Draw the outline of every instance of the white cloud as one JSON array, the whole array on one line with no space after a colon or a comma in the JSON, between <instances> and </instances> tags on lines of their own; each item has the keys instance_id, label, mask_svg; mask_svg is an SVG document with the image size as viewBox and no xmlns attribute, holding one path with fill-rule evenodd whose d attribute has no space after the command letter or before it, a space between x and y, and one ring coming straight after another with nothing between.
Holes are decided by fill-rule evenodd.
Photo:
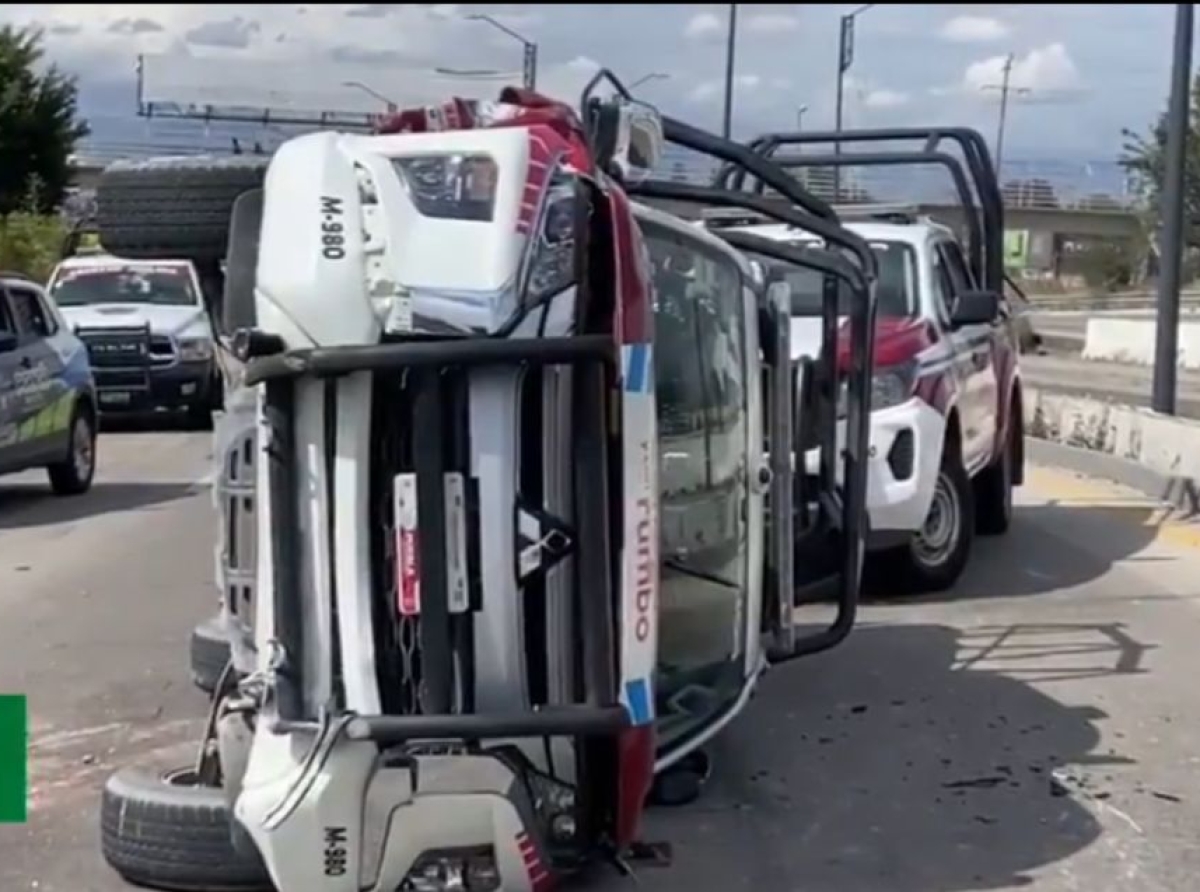
<instances>
[{"instance_id":1,"label":"white cloud","mask_svg":"<svg viewBox=\"0 0 1200 892\"><path fill-rule=\"evenodd\" d=\"M1080 74L1063 43L1054 43L1029 51L1026 55L1014 59L1009 80L1010 88L1034 92L1067 90L1080 86ZM994 56L971 64L964 73L961 86L962 90L969 93L978 93L986 89L991 90L1003 82L1003 72L1006 61L1006 56Z\"/></svg>"},{"instance_id":2,"label":"white cloud","mask_svg":"<svg viewBox=\"0 0 1200 892\"><path fill-rule=\"evenodd\" d=\"M864 107L875 109L897 108L909 104L911 100L910 94L904 92L887 89L878 89L866 93L862 100Z\"/></svg>"},{"instance_id":3,"label":"white cloud","mask_svg":"<svg viewBox=\"0 0 1200 892\"><path fill-rule=\"evenodd\" d=\"M773 35L794 33L800 29L800 20L798 16L790 14L777 12L765 12L752 15L747 19L745 29L747 33L759 35Z\"/></svg>"},{"instance_id":4,"label":"white cloud","mask_svg":"<svg viewBox=\"0 0 1200 892\"><path fill-rule=\"evenodd\" d=\"M741 101L760 99L774 102L778 98L775 94L790 89L792 83L784 78L767 78L755 73L746 73L735 76L735 92ZM724 79L713 79L698 83L688 92L688 98L692 103L705 104L724 99Z\"/></svg>"},{"instance_id":5,"label":"white cloud","mask_svg":"<svg viewBox=\"0 0 1200 892\"><path fill-rule=\"evenodd\" d=\"M973 43L992 42L1008 36L1010 30L1007 24L995 18L971 15L961 15L948 20L944 23L939 33L942 38L952 42Z\"/></svg>"},{"instance_id":6,"label":"white cloud","mask_svg":"<svg viewBox=\"0 0 1200 892\"><path fill-rule=\"evenodd\" d=\"M689 39L706 39L725 32L726 26L716 14L709 12L701 12L693 16L688 22L684 30L684 36Z\"/></svg>"}]
</instances>

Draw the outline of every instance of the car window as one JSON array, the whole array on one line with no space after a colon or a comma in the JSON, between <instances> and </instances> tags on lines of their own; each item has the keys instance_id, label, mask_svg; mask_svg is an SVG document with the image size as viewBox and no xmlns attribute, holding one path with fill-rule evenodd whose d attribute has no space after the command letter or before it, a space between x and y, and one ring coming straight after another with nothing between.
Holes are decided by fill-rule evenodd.
<instances>
[{"instance_id":1,"label":"car window","mask_svg":"<svg viewBox=\"0 0 1200 892\"><path fill-rule=\"evenodd\" d=\"M133 303L181 306L200 305L188 265L175 263L132 265L116 262L63 267L55 275L51 285L51 296L59 307L68 307L104 303Z\"/></svg>"},{"instance_id":2,"label":"car window","mask_svg":"<svg viewBox=\"0 0 1200 892\"><path fill-rule=\"evenodd\" d=\"M942 258L953 286L953 292L952 297L972 289L972 278L960 248L956 242L950 241L944 241L939 244L936 249Z\"/></svg>"},{"instance_id":3,"label":"car window","mask_svg":"<svg viewBox=\"0 0 1200 892\"><path fill-rule=\"evenodd\" d=\"M916 255L911 246L900 242L879 241L870 244L878 262L879 274L876 285L877 311L878 316L903 318L918 315ZM786 279L791 288L792 316L821 316L823 300L823 275L819 271L793 266L786 266ZM849 296L848 287L841 283L839 287L839 315L847 315ZM752 253L752 258L771 268L781 268L779 261Z\"/></svg>"},{"instance_id":4,"label":"car window","mask_svg":"<svg viewBox=\"0 0 1200 892\"><path fill-rule=\"evenodd\" d=\"M10 314L6 290L0 286L0 333L16 334L17 330L14 322Z\"/></svg>"},{"instance_id":5,"label":"car window","mask_svg":"<svg viewBox=\"0 0 1200 892\"><path fill-rule=\"evenodd\" d=\"M711 720L708 713L736 695L740 685L737 655L743 648L741 599L748 572L746 454L749 386L745 348L748 287L737 262L696 237L641 220L652 265L655 303L654 373L659 424L662 596L657 692L660 741L670 742ZM692 702L700 678L708 694Z\"/></svg>"},{"instance_id":6,"label":"car window","mask_svg":"<svg viewBox=\"0 0 1200 892\"><path fill-rule=\"evenodd\" d=\"M950 309L955 291L954 285L949 271L941 253L935 249L931 255L931 272L930 293L933 307L938 319L943 326L949 326L951 317Z\"/></svg>"},{"instance_id":7,"label":"car window","mask_svg":"<svg viewBox=\"0 0 1200 892\"><path fill-rule=\"evenodd\" d=\"M27 337L40 338L50 337L57 329L57 323L44 306L40 295L34 290L18 286L10 286L8 289L12 308L18 331Z\"/></svg>"}]
</instances>

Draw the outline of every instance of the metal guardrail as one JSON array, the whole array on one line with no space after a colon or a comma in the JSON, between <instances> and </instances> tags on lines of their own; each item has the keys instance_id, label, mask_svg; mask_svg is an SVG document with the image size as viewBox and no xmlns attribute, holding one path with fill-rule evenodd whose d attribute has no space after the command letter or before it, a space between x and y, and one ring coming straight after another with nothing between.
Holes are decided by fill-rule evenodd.
<instances>
[{"instance_id":1,"label":"metal guardrail","mask_svg":"<svg viewBox=\"0 0 1200 892\"><path fill-rule=\"evenodd\" d=\"M1027 295L1031 309L1040 310L1125 309L1129 310L1152 309L1157 306L1157 292L1150 290L1140 290L1133 292L1078 294L1042 294L1030 293ZM1200 310L1200 288L1188 288L1181 291L1181 306L1187 309Z\"/></svg>"}]
</instances>

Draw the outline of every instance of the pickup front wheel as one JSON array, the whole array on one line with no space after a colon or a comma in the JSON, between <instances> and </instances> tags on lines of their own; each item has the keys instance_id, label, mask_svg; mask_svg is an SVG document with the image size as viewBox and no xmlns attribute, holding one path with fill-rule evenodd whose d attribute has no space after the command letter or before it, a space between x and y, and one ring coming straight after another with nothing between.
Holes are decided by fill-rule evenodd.
<instances>
[{"instance_id":1,"label":"pickup front wheel","mask_svg":"<svg viewBox=\"0 0 1200 892\"><path fill-rule=\"evenodd\" d=\"M970 553L975 526L975 514L972 484L964 468L957 444L947 442L945 446L930 508L922 528L914 533L907 544L894 552L892 556L896 564L896 578L903 586L906 593L918 593L944 591L954 585L965 568Z\"/></svg>"}]
</instances>

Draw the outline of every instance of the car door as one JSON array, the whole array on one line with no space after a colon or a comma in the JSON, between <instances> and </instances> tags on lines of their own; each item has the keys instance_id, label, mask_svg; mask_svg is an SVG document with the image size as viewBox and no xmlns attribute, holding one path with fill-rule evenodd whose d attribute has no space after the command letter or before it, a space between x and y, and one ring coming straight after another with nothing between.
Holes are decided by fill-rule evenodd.
<instances>
[{"instance_id":1,"label":"car door","mask_svg":"<svg viewBox=\"0 0 1200 892\"><path fill-rule=\"evenodd\" d=\"M24 463L20 454L17 435L20 418L20 409L17 399L16 374L20 359L18 351L19 337L10 307L6 288L0 284L0 473L6 473L21 467Z\"/></svg>"},{"instance_id":2,"label":"car door","mask_svg":"<svg viewBox=\"0 0 1200 892\"><path fill-rule=\"evenodd\" d=\"M65 453L69 431L69 414L59 411L60 398L66 395L67 387L63 379L63 360L48 341L57 329L57 321L46 305L39 289L22 285L9 285L8 302L18 337L14 371L15 399L19 414L17 436L25 464L38 464L58 459Z\"/></svg>"},{"instance_id":3,"label":"car door","mask_svg":"<svg viewBox=\"0 0 1200 892\"><path fill-rule=\"evenodd\" d=\"M997 319L990 323L950 327L948 332L955 355L955 368L960 388L959 412L963 430L964 463L969 473L973 473L990 461L997 430L997 386L993 347L996 331ZM976 286L958 243L950 239L941 239L934 244L934 263L942 278L942 286L947 296L947 310L951 318L958 295L974 290Z\"/></svg>"},{"instance_id":4,"label":"car door","mask_svg":"<svg viewBox=\"0 0 1200 892\"><path fill-rule=\"evenodd\" d=\"M748 371L746 312L754 304L737 261L703 235L677 225L640 220L652 263L655 289L655 389L659 423L661 550L661 578L658 677L655 681L660 759L672 759L727 716L744 689L749 655L748 606L758 596L751 570L762 542L752 541L747 518L763 510L760 497L749 487L748 443L761 441L761 432L752 431L752 402L758 396Z\"/></svg>"}]
</instances>

